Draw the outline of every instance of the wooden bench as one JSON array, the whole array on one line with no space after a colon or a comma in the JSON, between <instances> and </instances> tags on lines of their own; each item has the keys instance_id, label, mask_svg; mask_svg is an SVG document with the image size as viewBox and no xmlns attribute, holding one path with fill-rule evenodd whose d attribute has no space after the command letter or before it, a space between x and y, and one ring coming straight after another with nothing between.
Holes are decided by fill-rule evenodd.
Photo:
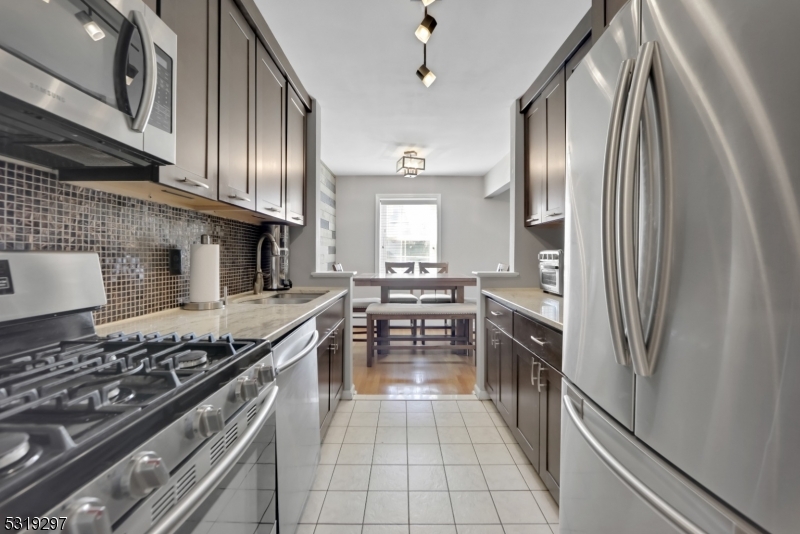
<instances>
[{"instance_id":1,"label":"wooden bench","mask_svg":"<svg viewBox=\"0 0 800 534\"><path fill-rule=\"evenodd\" d=\"M474 340L474 325L476 318L477 306L473 304L454 303L432 304L406 304L380 303L367 306L367 366L371 367L376 354L387 353L391 350L429 350L472 351L474 356L476 346ZM415 335L392 335L388 324L389 320L454 320L457 325L454 335ZM453 344L441 345L427 345L423 347L413 345L401 346L390 346L390 341L411 341L415 342L424 340L431 341L448 341Z\"/></svg>"}]
</instances>

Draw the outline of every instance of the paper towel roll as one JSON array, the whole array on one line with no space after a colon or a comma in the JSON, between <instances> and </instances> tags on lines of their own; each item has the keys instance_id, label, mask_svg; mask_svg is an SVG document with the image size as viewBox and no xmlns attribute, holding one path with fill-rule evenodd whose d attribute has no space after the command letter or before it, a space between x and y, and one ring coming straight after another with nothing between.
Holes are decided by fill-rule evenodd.
<instances>
[{"instance_id":1,"label":"paper towel roll","mask_svg":"<svg viewBox=\"0 0 800 534\"><path fill-rule=\"evenodd\" d=\"M189 296L190 302L211 302L220 300L219 255L219 245L213 244L192 244L190 254L190 292Z\"/></svg>"}]
</instances>

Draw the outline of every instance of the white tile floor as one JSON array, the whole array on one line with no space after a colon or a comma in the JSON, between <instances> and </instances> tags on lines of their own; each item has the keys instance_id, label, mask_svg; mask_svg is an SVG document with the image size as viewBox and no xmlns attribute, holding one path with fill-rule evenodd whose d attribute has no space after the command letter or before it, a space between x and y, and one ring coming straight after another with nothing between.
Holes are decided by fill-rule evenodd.
<instances>
[{"instance_id":1,"label":"white tile floor","mask_svg":"<svg viewBox=\"0 0 800 534\"><path fill-rule=\"evenodd\" d=\"M558 534L558 508L491 402L472 400L431 401L357 400L341 402L322 447L321 461L312 492L302 516L298 534Z\"/></svg>"}]
</instances>

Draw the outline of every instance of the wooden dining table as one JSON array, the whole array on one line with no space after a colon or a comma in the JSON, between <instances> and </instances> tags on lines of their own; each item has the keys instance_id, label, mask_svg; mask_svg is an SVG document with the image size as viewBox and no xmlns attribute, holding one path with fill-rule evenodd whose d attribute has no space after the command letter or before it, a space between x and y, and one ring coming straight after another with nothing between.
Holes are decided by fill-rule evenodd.
<instances>
[{"instance_id":1,"label":"wooden dining table","mask_svg":"<svg viewBox=\"0 0 800 534\"><path fill-rule=\"evenodd\" d=\"M394 274L382 273L378 274L368 273L355 275L353 279L355 286L373 286L381 288L381 303L388 303L390 290L423 290L427 291L440 290L451 290L453 302L464 303L464 287L469 286L477 286L477 280L475 276L452 273L407 274L403 273Z\"/></svg>"}]
</instances>

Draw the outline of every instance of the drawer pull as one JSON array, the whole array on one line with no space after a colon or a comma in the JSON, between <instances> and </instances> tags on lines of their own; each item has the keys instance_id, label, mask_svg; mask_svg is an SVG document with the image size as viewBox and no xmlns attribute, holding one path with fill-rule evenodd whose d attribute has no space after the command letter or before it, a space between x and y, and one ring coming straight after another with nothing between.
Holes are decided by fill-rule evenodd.
<instances>
[{"instance_id":1,"label":"drawer pull","mask_svg":"<svg viewBox=\"0 0 800 534\"><path fill-rule=\"evenodd\" d=\"M187 177L183 177L185 178L177 178L175 179L179 181L195 187L199 187L207 189L209 189L209 185L206 184L198 181L193 180Z\"/></svg>"},{"instance_id":2,"label":"drawer pull","mask_svg":"<svg viewBox=\"0 0 800 534\"><path fill-rule=\"evenodd\" d=\"M491 310L490 310L490 313L494 316L499 316L504 315L500 312L498 312Z\"/></svg>"},{"instance_id":3,"label":"drawer pull","mask_svg":"<svg viewBox=\"0 0 800 534\"><path fill-rule=\"evenodd\" d=\"M547 342L545 340L541 340L532 335L530 335L532 341L533 341L540 346L544 346Z\"/></svg>"}]
</instances>

